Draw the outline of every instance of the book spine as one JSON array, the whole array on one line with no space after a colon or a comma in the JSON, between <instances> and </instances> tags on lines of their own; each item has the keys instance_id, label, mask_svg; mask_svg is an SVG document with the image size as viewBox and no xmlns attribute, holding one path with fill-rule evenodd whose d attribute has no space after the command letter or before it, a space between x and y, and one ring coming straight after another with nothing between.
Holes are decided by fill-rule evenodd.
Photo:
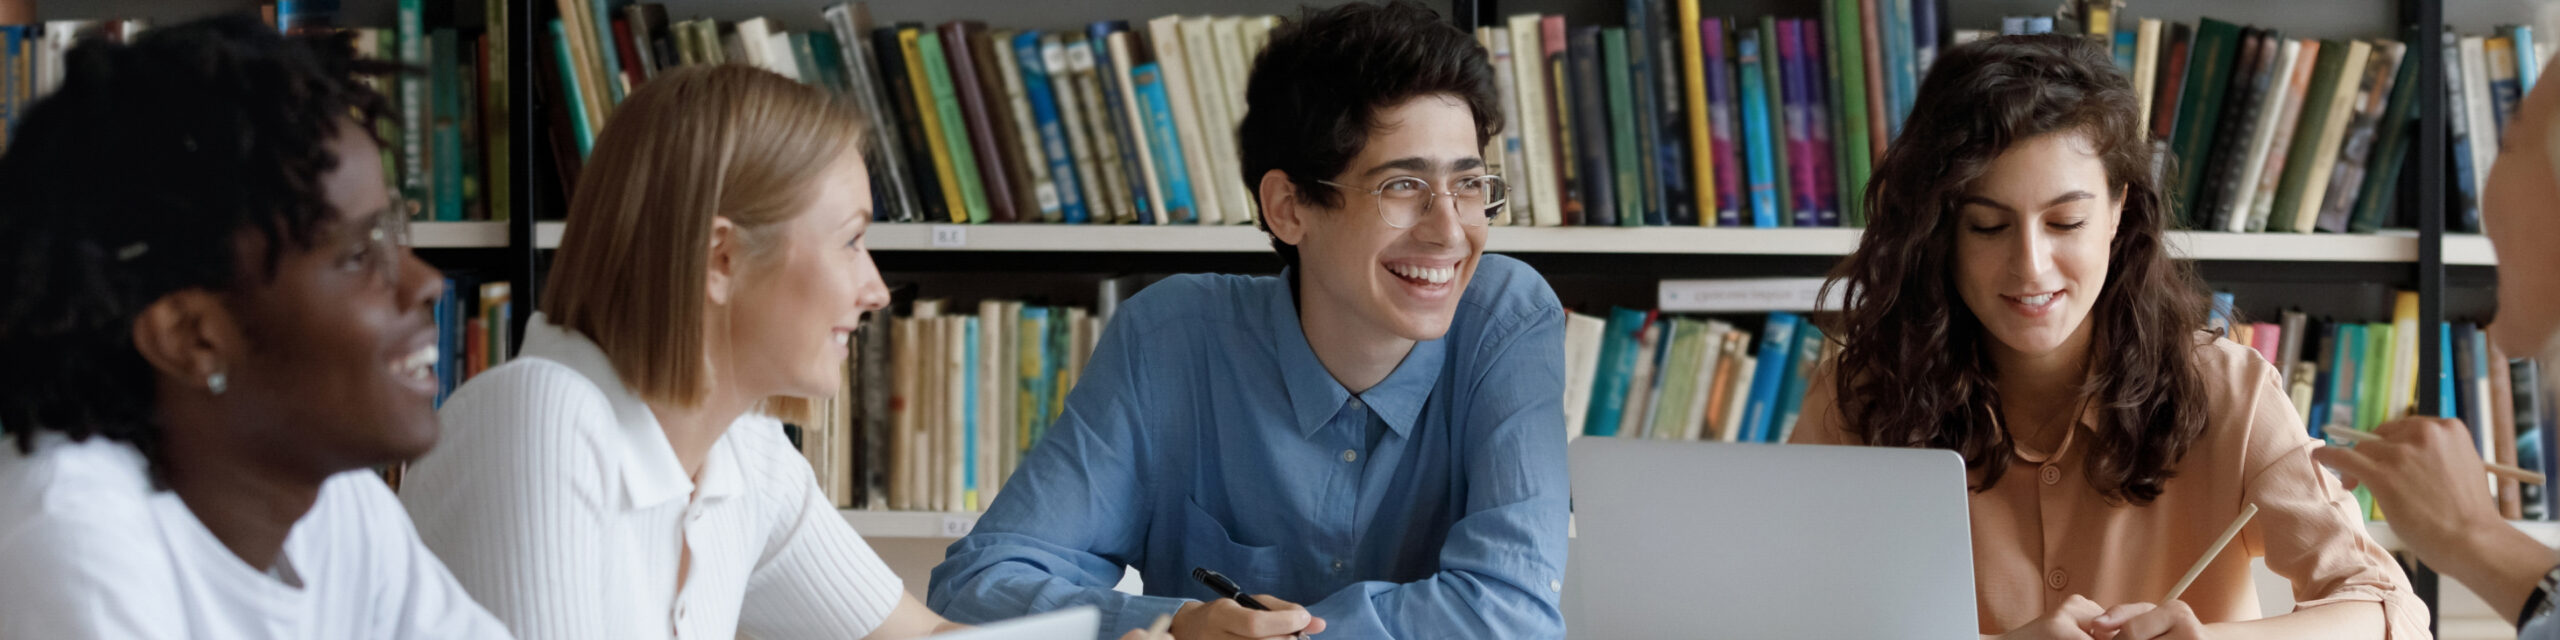
<instances>
[{"instance_id":1,"label":"book spine","mask_svg":"<svg viewBox=\"0 0 2560 640\"><path fill-rule=\"evenodd\" d=\"M2332 187L2331 179L2339 168L2340 148L2350 123L2355 117L2357 98L2373 48L2364 41L2351 41L2345 65L2340 69L2333 92L2324 98L2328 113L2319 130L2308 178L2305 182L2299 211L2295 215L2293 232L2309 233L2315 230Z\"/></svg>"},{"instance_id":2,"label":"book spine","mask_svg":"<svg viewBox=\"0 0 2560 640\"><path fill-rule=\"evenodd\" d=\"M2378 139L2368 162L2374 163L2367 174L2349 224L2350 233L2372 233L2384 225L2384 218L2394 205L2400 173L2407 155L2406 144L2413 125L2412 108L2418 85L2416 74L2421 65L2420 57L2409 54L2404 45L2395 78L2392 83L2387 107L2375 126ZM2409 42L2423 42L2412 37Z\"/></svg>"},{"instance_id":3,"label":"book spine","mask_svg":"<svg viewBox=\"0 0 2560 640\"><path fill-rule=\"evenodd\" d=\"M1742 113L1741 125L1744 145L1748 152L1748 161L1751 226L1761 228L1778 227L1775 178L1771 167L1774 161L1770 136L1770 119L1765 94L1758 36L1747 30L1740 33L1737 45L1737 70L1740 76L1739 106Z\"/></svg>"},{"instance_id":4,"label":"book spine","mask_svg":"<svg viewBox=\"0 0 2560 640\"><path fill-rule=\"evenodd\" d=\"M1529 190L1532 186L1526 177L1528 169L1523 152L1523 131L1526 115L1518 108L1520 96L1510 33L1506 27L1483 27L1479 31L1479 42L1486 47L1494 74L1500 111L1503 116L1503 127L1488 144L1486 161L1499 167L1488 167L1490 173L1500 176L1509 189L1508 204L1497 214L1493 224L1500 226L1527 225L1534 223L1534 208Z\"/></svg>"},{"instance_id":5,"label":"book spine","mask_svg":"<svg viewBox=\"0 0 2560 640\"><path fill-rule=\"evenodd\" d=\"M1050 162L1049 144L1042 132L1024 77L1027 70L1022 67L1015 43L1019 32L987 32L981 37L985 40L984 60L991 61L997 73L999 83L1003 85L1014 144L1011 148L1020 172L1027 180L1029 191L1018 198L1017 207L1029 222L1031 212L1037 212L1039 222L1056 223L1063 222L1063 196ZM1036 34L1032 35L1032 54L1036 61ZM1050 106L1051 123L1055 122L1054 104ZM1058 155L1063 158L1065 150L1060 148Z\"/></svg>"},{"instance_id":6,"label":"book spine","mask_svg":"<svg viewBox=\"0 0 2560 640\"><path fill-rule=\"evenodd\" d=\"M1816 183L1819 177L1815 161L1809 76L1806 72L1806 49L1800 20L1786 19L1777 22L1780 68L1785 77L1781 102L1784 106L1785 126L1788 148L1789 177L1792 185L1793 214L1791 225L1799 227L1818 227L1820 218Z\"/></svg>"},{"instance_id":7,"label":"book spine","mask_svg":"<svg viewBox=\"0 0 2560 640\"><path fill-rule=\"evenodd\" d=\"M1195 183L1216 199L1217 221L1227 224L1251 224L1254 206L1245 190L1235 133L1242 120L1229 105L1232 100L1241 105L1240 94L1229 91L1225 77L1240 83L1245 79L1243 63L1236 64L1234 73L1227 73L1227 59L1237 55L1212 37L1218 21L1205 17L1183 18L1180 28L1200 129L1194 134L1203 150L1205 172L1195 175ZM1493 154L1484 158L1490 175L1500 176L1502 158L1498 148L1491 148Z\"/></svg>"},{"instance_id":8,"label":"book spine","mask_svg":"<svg viewBox=\"0 0 2560 640\"><path fill-rule=\"evenodd\" d=\"M2231 74L2239 37L2238 28L2230 23L2207 18L2200 24L2185 67L2185 90L2180 97L2177 119L2171 142L2180 169L2175 197L2178 221L2182 228L2200 228L2209 221L2196 219L2197 208L2203 197L2202 184L2228 78Z\"/></svg>"},{"instance_id":9,"label":"book spine","mask_svg":"<svg viewBox=\"0 0 2560 640\"><path fill-rule=\"evenodd\" d=\"M973 199L969 188L962 181L963 172L974 175L974 159L959 154L967 145L956 103L943 63L937 34L918 28L901 28L899 34L926 139L930 142L930 152L944 195L951 222L968 223L984 216L983 194Z\"/></svg>"},{"instance_id":10,"label":"book spine","mask_svg":"<svg viewBox=\"0 0 2560 640\"><path fill-rule=\"evenodd\" d=\"M1850 192L1841 159L1845 154L1845 137L1838 132L1839 96L1843 78L1840 74L1838 43L1825 36L1826 22L1815 20L1799 20L1809 59L1806 64L1812 116L1810 122L1817 178L1817 227L1841 227L1846 215L1845 195Z\"/></svg>"},{"instance_id":11,"label":"book spine","mask_svg":"<svg viewBox=\"0 0 2560 640\"><path fill-rule=\"evenodd\" d=\"M1168 223L1199 223L1193 189L1172 107L1163 82L1165 74L1154 61L1133 66L1130 78L1143 107L1149 129L1150 154L1157 159L1157 173L1162 181Z\"/></svg>"},{"instance_id":12,"label":"book spine","mask_svg":"<svg viewBox=\"0 0 2560 640\"><path fill-rule=\"evenodd\" d=\"M944 100L946 87L952 100L942 105L947 127L956 121L960 135L952 135L955 170L960 176L964 200L970 208L971 223L1011 223L1020 219L1004 154L1005 146L997 128L1004 125L995 109L995 100L981 81L973 42L983 31L984 27L960 21L942 24L937 33L941 55L934 58L946 67L928 66L928 74L938 68L945 72L934 77L937 102Z\"/></svg>"},{"instance_id":13,"label":"book spine","mask_svg":"<svg viewBox=\"0 0 2560 640\"><path fill-rule=\"evenodd\" d=\"M1578 129L1575 90L1580 84L1572 81L1571 62L1567 53L1570 48L1563 16L1549 15L1540 18L1541 56L1546 84L1545 89L1553 118L1550 124L1551 138L1554 142L1554 165L1557 169L1560 223L1567 226L1583 226L1586 207L1584 182L1595 178L1585 175L1584 167L1579 164L1583 153L1577 146ZM1602 117L1598 114L1585 112L1582 118Z\"/></svg>"},{"instance_id":14,"label":"book spine","mask_svg":"<svg viewBox=\"0 0 2560 640\"><path fill-rule=\"evenodd\" d=\"M1702 183L1694 180L1691 159L1698 154L1693 148L1688 126L1688 102L1683 90L1687 67L1682 62L1682 31L1690 32L1694 38L1695 20L1684 30L1673 19L1677 12L1669 5L1677 0L1652 0L1648 5L1645 41L1651 43L1652 101L1656 108L1654 124L1646 130L1656 134L1644 138L1655 144L1653 171L1659 187L1654 196L1664 224L1676 226L1697 226L1702 215L1696 191Z\"/></svg>"},{"instance_id":15,"label":"book spine","mask_svg":"<svg viewBox=\"0 0 2560 640\"><path fill-rule=\"evenodd\" d=\"M1132 193L1130 162L1122 156L1123 143L1114 124L1122 120L1112 116L1109 99L1097 70L1092 47L1083 33L1060 35L1056 45L1059 54L1051 57L1046 49L1051 45L1044 39L1044 54L1052 65L1065 64L1066 77L1073 88L1073 98L1060 100L1064 112L1081 118L1071 117L1070 140L1074 144L1081 130L1083 143L1078 158L1080 174L1086 177L1090 223L1133 223L1141 206Z\"/></svg>"},{"instance_id":16,"label":"book spine","mask_svg":"<svg viewBox=\"0 0 2560 640\"><path fill-rule=\"evenodd\" d=\"M1095 23L1090 27L1095 54L1096 75L1103 79L1110 101L1110 109L1117 117L1114 124L1122 147L1122 158L1129 167L1128 182L1135 202L1136 224L1164 224L1167 220L1164 185L1158 181L1158 161L1152 152L1145 111L1131 80L1131 70L1135 62L1130 55L1132 38L1126 22Z\"/></svg>"},{"instance_id":17,"label":"book spine","mask_svg":"<svg viewBox=\"0 0 2560 640\"><path fill-rule=\"evenodd\" d=\"M1044 197L1044 216L1048 213L1047 200L1054 198L1057 212L1056 222L1082 223L1087 219L1074 159L1056 95L1051 85L1041 46L1042 33L1027 31L1016 36L1012 43L1027 103L1045 154L1046 167L1051 179L1051 194Z\"/></svg>"},{"instance_id":18,"label":"book spine","mask_svg":"<svg viewBox=\"0 0 2560 640\"><path fill-rule=\"evenodd\" d=\"M1789 366L1777 397L1778 404L1771 442L1788 443L1800 418L1807 389L1821 360L1821 354L1825 344L1823 333L1811 323L1801 323L1796 330L1796 340Z\"/></svg>"},{"instance_id":19,"label":"book spine","mask_svg":"<svg viewBox=\"0 0 2560 640\"><path fill-rule=\"evenodd\" d=\"M1208 225L1224 224L1224 215L1212 177L1211 147L1203 143L1198 95L1189 74L1195 56L1186 51L1179 33L1179 16L1165 16L1148 22L1148 37L1140 39L1133 34L1132 47L1137 48L1141 40L1149 47L1146 60L1156 65L1156 78L1172 128L1175 153L1179 154L1182 183L1190 196L1190 214L1176 216L1177 221ZM1148 97L1151 117L1154 98Z\"/></svg>"},{"instance_id":20,"label":"book spine","mask_svg":"<svg viewBox=\"0 0 2560 640\"><path fill-rule=\"evenodd\" d=\"M1584 208L1584 223L1593 226L1616 226L1619 215L1613 147L1600 49L1601 26L1577 27L1571 35L1569 54L1572 66L1568 73L1574 90L1566 94L1574 99L1575 151Z\"/></svg>"},{"instance_id":21,"label":"book spine","mask_svg":"<svg viewBox=\"0 0 2560 640\"><path fill-rule=\"evenodd\" d=\"M1721 202L1716 175L1718 168L1710 109L1707 66L1711 59L1705 55L1702 20L1699 14L1699 0L1678 0L1677 20L1669 26L1679 44L1683 111L1687 144L1683 152L1694 158L1687 181L1694 194L1693 224L1713 226L1716 222Z\"/></svg>"},{"instance_id":22,"label":"book spine","mask_svg":"<svg viewBox=\"0 0 2560 640\"><path fill-rule=\"evenodd\" d=\"M1858 15L1859 40L1867 71L1865 75L1868 121L1868 136L1871 146L1869 155L1871 164L1880 162L1893 133L1898 127L1892 125L1893 102L1886 78L1891 74L1887 64L1891 57L1882 34L1880 3L1890 0L1857 0L1859 6Z\"/></svg>"},{"instance_id":23,"label":"book spine","mask_svg":"<svg viewBox=\"0 0 2560 640\"><path fill-rule=\"evenodd\" d=\"M2498 130L2503 134L2514 120L2518 102L2521 96L2521 85L2517 73L2516 57L2514 43L2511 39L2502 36L2484 39L2484 60L2488 71L2489 87Z\"/></svg>"},{"instance_id":24,"label":"book spine","mask_svg":"<svg viewBox=\"0 0 2560 640\"><path fill-rule=\"evenodd\" d=\"M837 5L827 9L824 15L834 34L838 62L845 72L847 92L872 129L875 141L864 155L874 174L873 184L877 208L875 219L883 221L914 222L917 218L917 194L904 151L907 147L903 139L912 132L897 126L900 120L892 116L883 97L883 77L867 34L856 25L848 5ZM643 43L643 58L658 59L650 51L653 46ZM644 18L638 24L647 25L649 20Z\"/></svg>"},{"instance_id":25,"label":"book spine","mask_svg":"<svg viewBox=\"0 0 2560 640\"><path fill-rule=\"evenodd\" d=\"M1647 20L1648 6L1669 0L1630 0L1624 3L1627 15L1626 27L1616 30L1614 48L1604 41L1604 55L1614 50L1621 64L1610 65L1606 72L1612 85L1613 126L1622 120L1615 116L1616 102L1626 102L1628 111L1626 139L1632 152L1617 158L1616 165L1621 176L1621 224L1625 226L1662 226L1668 224L1668 213L1664 206L1660 169L1659 117L1661 108L1653 89L1656 83L1649 49L1653 42ZM1626 100L1618 100L1617 87L1624 87Z\"/></svg>"},{"instance_id":26,"label":"book spine","mask_svg":"<svg viewBox=\"0 0 2560 640\"><path fill-rule=\"evenodd\" d=\"M1616 435L1625 410L1626 398L1623 390L1634 374L1638 347L1637 341L1644 328L1645 312L1616 307L1612 312L1607 324L1594 382L1590 408L1587 413L1585 435L1607 437Z\"/></svg>"},{"instance_id":27,"label":"book spine","mask_svg":"<svg viewBox=\"0 0 2560 640\"><path fill-rule=\"evenodd\" d=\"M891 116L880 129L891 129L880 140L883 155L898 154L912 179L912 205L907 222L947 221L951 219L951 202L956 201L956 192L944 190L949 183L938 169L934 152L940 145L925 125L924 110L918 109L925 101L913 79L921 77L920 70L910 66L907 52L913 48L901 36L901 30L892 26L871 30L868 44L875 58L882 108ZM894 140L896 147L886 146Z\"/></svg>"},{"instance_id":28,"label":"book spine","mask_svg":"<svg viewBox=\"0 0 2560 640\"><path fill-rule=\"evenodd\" d=\"M2252 222L2260 219L2254 213L2255 197L2267 166L2268 157L2275 147L2287 90L2302 48L2299 42L2285 41L2280 44L2275 60L2255 91L2257 104L2247 152L2239 157L2241 164L2239 176L2225 190L2223 207L2228 213L2227 225L2222 230L2232 232L2251 231Z\"/></svg>"},{"instance_id":29,"label":"book spine","mask_svg":"<svg viewBox=\"0 0 2560 640\"><path fill-rule=\"evenodd\" d=\"M1744 212L1750 210L1743 175L1745 168L1739 149L1736 107L1739 96L1734 65L1727 59L1726 20L1708 17L1700 28L1703 47L1705 51L1711 146L1713 160L1716 226L1737 227L1744 225Z\"/></svg>"},{"instance_id":30,"label":"book spine","mask_svg":"<svg viewBox=\"0 0 2560 640\"><path fill-rule=\"evenodd\" d=\"M1616 223L1621 226L1640 226L1649 224L1643 174L1642 147L1637 140L1642 123L1632 80L1626 29L1612 27L1601 30L1600 65L1592 70L1600 72L1605 81L1609 150Z\"/></svg>"},{"instance_id":31,"label":"book spine","mask_svg":"<svg viewBox=\"0 0 2560 640\"><path fill-rule=\"evenodd\" d=\"M1790 367L1789 354L1795 343L1794 330L1799 321L1793 314L1780 312L1771 314L1761 334L1760 348L1756 355L1757 369L1753 376L1741 430L1742 437L1748 442L1771 442L1772 430L1777 393Z\"/></svg>"},{"instance_id":32,"label":"book spine","mask_svg":"<svg viewBox=\"0 0 2560 640\"><path fill-rule=\"evenodd\" d=\"M427 115L431 106L428 101L430 78L423 74L407 73L399 76L400 162L401 186L404 198L411 202L426 203L430 197L426 160ZM400 0L397 15L399 63L411 69L425 69L429 63L427 56L428 36L423 24L423 0ZM565 24L554 41L570 60L562 78L570 87L566 94L577 95L574 86L575 49L569 46ZM591 144L590 126L580 125L578 152L582 159L589 151ZM583 116L574 108L572 116Z\"/></svg>"},{"instance_id":33,"label":"book spine","mask_svg":"<svg viewBox=\"0 0 2560 640\"><path fill-rule=\"evenodd\" d=\"M1534 13L1510 17L1509 30L1516 102L1515 111L1522 116L1517 125L1521 146L1521 163L1526 181L1513 198L1528 202L1532 225L1549 227L1562 225L1559 168L1555 163L1552 121L1557 116L1548 97L1549 83L1543 56L1541 18Z\"/></svg>"},{"instance_id":34,"label":"book spine","mask_svg":"<svg viewBox=\"0 0 2560 640\"><path fill-rule=\"evenodd\" d=\"M2352 120L2347 124L2325 198L2316 223L2318 230L2333 233L2349 232L2351 216L2357 206L2368 169L2373 165L2378 128L2401 66L2399 44L2382 43L2375 47L2366 67L2352 106Z\"/></svg>"},{"instance_id":35,"label":"book spine","mask_svg":"<svg viewBox=\"0 0 2560 640\"><path fill-rule=\"evenodd\" d=\"M463 202L461 151L458 54L457 34L449 27L433 30L430 39L432 108L431 133L433 137L429 160L431 167L432 218L441 221L462 220Z\"/></svg>"},{"instance_id":36,"label":"book spine","mask_svg":"<svg viewBox=\"0 0 2560 640\"><path fill-rule=\"evenodd\" d=\"M1780 53L1777 23L1775 17L1764 17L1759 21L1757 35L1761 51L1760 64L1769 125L1772 129L1769 136L1777 224L1781 226L1795 226L1794 217L1796 206L1792 162L1793 151L1787 119L1787 68Z\"/></svg>"},{"instance_id":37,"label":"book spine","mask_svg":"<svg viewBox=\"0 0 2560 640\"><path fill-rule=\"evenodd\" d=\"M2195 186L2196 199L2193 219L2205 230L2227 230L2232 218L2230 211L2219 205L2226 201L2225 194L2236 180L2241 161L2233 156L2246 146L2247 127L2255 122L2249 116L2249 107L2254 105L2253 82L2265 64L2259 53L2264 42L2272 40L2269 34L2254 28L2241 29L2233 68L2227 73L2218 123L2204 157L2203 184Z\"/></svg>"}]
</instances>

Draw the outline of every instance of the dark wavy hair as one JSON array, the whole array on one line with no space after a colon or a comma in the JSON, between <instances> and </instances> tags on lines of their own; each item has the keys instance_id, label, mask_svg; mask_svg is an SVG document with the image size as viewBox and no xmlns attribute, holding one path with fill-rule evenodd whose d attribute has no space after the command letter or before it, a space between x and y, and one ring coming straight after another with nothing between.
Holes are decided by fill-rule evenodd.
<instances>
[{"instance_id":1,"label":"dark wavy hair","mask_svg":"<svg viewBox=\"0 0 2560 640\"><path fill-rule=\"evenodd\" d=\"M1848 303L1830 335L1844 337L1833 383L1848 434L1868 445L1951 449L1984 474L1977 492L1998 483L2016 443L1994 420L2001 403L1984 327L1956 294L1952 264L1960 225L1959 204L1997 157L2019 142L2050 134L2084 135L2107 170L2109 188L2123 195L2122 221L2109 247L2110 268L2092 312L2093 345L2081 399L2096 403L2100 413L2086 471L2088 481L2107 498L2148 505L2205 426L2195 333L2205 327L2207 301L2191 265L2171 259L2162 241L2172 213L2163 186L2153 173L2154 151L2138 121L2137 96L2104 49L2079 36L2002 36L1952 48L1938 58L1921 86L1901 136L1893 142L1863 194L1873 215L1857 249L1834 270L1824 289L1839 287Z\"/></svg>"},{"instance_id":2,"label":"dark wavy hair","mask_svg":"<svg viewBox=\"0 0 2560 640\"><path fill-rule=\"evenodd\" d=\"M63 85L28 111L0 162L0 192L10 199L0 210L0 364L0 431L13 435L20 453L31 452L38 432L58 430L79 441L95 435L131 443L156 462L158 438L155 372L132 344L132 324L139 313L169 293L190 289L227 291L256 273L271 278L285 248L308 247L319 224L335 215L320 181L339 162L327 146L350 116L368 132L390 105L355 77L392 72L396 66L355 59L350 35L287 39L251 15L229 15L146 32L129 44L86 42L67 53ZM240 256L235 240L245 231L263 235L266 255Z\"/></svg>"},{"instance_id":3,"label":"dark wavy hair","mask_svg":"<svg viewBox=\"0 0 2560 640\"><path fill-rule=\"evenodd\" d=\"M1307 8L1302 16L1275 29L1266 48L1255 59L1247 86L1247 112L1237 131L1244 182L1259 203L1261 177L1274 168L1287 173L1301 197L1324 207L1340 206L1343 194L1317 182L1339 174L1364 148L1378 112L1418 96L1445 94L1461 99L1473 114L1479 149L1504 127L1489 55L1472 36L1416 0L1391 0L1381 3L1357 2L1324 9ZM1271 242L1286 266L1295 267L1299 261L1296 248L1275 238ZM1268 234L1269 223L1257 216L1258 225Z\"/></svg>"}]
</instances>

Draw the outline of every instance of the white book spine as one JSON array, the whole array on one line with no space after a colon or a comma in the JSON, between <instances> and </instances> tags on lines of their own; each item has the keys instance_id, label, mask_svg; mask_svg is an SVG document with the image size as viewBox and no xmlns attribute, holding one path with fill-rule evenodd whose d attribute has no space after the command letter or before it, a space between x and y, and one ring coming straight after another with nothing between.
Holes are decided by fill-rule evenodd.
<instances>
[{"instance_id":1,"label":"white book spine","mask_svg":"<svg viewBox=\"0 0 2560 640\"><path fill-rule=\"evenodd\" d=\"M1839 299L1844 293L1835 288L1827 299L1821 295L1824 278L1721 279L1697 279L1663 280L1659 282L1657 307L1665 313L1728 313L1784 311L1805 312L1843 309Z\"/></svg>"}]
</instances>

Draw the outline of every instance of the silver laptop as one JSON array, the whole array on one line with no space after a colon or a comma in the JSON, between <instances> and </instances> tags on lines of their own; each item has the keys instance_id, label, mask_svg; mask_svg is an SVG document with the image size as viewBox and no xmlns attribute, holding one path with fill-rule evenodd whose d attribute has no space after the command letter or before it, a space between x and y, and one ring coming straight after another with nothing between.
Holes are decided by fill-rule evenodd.
<instances>
[{"instance_id":1,"label":"silver laptop","mask_svg":"<svg viewBox=\"0 0 2560 640\"><path fill-rule=\"evenodd\" d=\"M1959 455L1943 450L1654 441L1585 436L1569 445L1575 525L1563 601L1571 638L1976 638L1977 627L1965 470Z\"/></svg>"},{"instance_id":2,"label":"silver laptop","mask_svg":"<svg viewBox=\"0 0 2560 640\"><path fill-rule=\"evenodd\" d=\"M1067 609L1000 622L953 633L931 636L928 640L1093 640L1101 620L1097 609L1088 606Z\"/></svg>"}]
</instances>

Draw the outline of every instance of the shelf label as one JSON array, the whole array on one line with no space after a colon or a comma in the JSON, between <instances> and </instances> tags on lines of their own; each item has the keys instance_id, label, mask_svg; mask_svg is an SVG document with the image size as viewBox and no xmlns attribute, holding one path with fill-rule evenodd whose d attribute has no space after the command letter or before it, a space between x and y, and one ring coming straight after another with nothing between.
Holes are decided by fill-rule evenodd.
<instances>
[{"instance_id":1,"label":"shelf label","mask_svg":"<svg viewBox=\"0 0 2560 640\"><path fill-rule=\"evenodd\" d=\"M961 225L950 224L946 225L935 225L932 229L931 246L938 249L947 248L964 248L967 244L967 227Z\"/></svg>"},{"instance_id":2,"label":"shelf label","mask_svg":"<svg viewBox=\"0 0 2560 640\"><path fill-rule=\"evenodd\" d=\"M955 538L966 536L973 528L978 518L977 514L949 514L942 517L940 531L942 537Z\"/></svg>"},{"instance_id":3,"label":"shelf label","mask_svg":"<svg viewBox=\"0 0 2560 640\"><path fill-rule=\"evenodd\" d=\"M1662 280L1658 284L1658 308L1666 312L1721 313L1785 311L1807 312L1819 309L1840 310L1844 291L1835 289L1827 300L1820 295L1824 278L1769 278L1759 279Z\"/></svg>"}]
</instances>

